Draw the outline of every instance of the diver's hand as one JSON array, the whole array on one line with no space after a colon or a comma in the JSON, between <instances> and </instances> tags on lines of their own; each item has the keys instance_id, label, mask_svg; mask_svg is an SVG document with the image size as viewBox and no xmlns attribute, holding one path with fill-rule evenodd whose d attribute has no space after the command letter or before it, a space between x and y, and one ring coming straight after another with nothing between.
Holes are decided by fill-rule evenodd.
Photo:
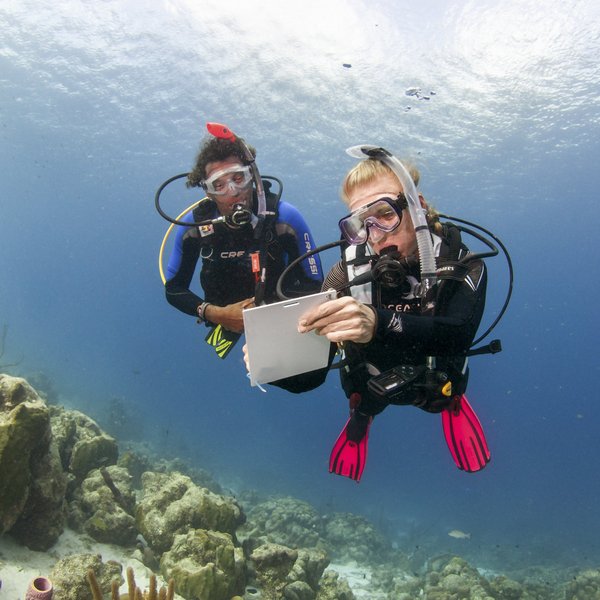
<instances>
[{"instance_id":1,"label":"diver's hand","mask_svg":"<svg viewBox=\"0 0 600 600\"><path fill-rule=\"evenodd\" d=\"M366 343L371 341L375 333L377 321L376 314L373 308L356 300L351 297L347 296L323 303L309 312L300 319L298 329L299 333L304 333L315 330L317 334L324 335L332 342L339 342L350 341L358 343Z\"/></svg>"},{"instance_id":2,"label":"diver's hand","mask_svg":"<svg viewBox=\"0 0 600 600\"><path fill-rule=\"evenodd\" d=\"M254 298L249 298L239 302L225 306L217 306L210 303L205 310L205 317L208 322L222 325L227 330L237 333L242 333L244 329L242 312L244 308L250 307L254 305Z\"/></svg>"}]
</instances>

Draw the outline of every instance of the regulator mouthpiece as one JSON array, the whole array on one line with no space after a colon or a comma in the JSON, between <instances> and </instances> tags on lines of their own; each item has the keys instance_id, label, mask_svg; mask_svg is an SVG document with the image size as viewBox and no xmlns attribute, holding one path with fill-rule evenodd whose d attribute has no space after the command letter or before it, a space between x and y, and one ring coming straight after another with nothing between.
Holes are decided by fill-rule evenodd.
<instances>
[{"instance_id":1,"label":"regulator mouthpiece","mask_svg":"<svg viewBox=\"0 0 600 600\"><path fill-rule=\"evenodd\" d=\"M251 222L252 218L252 212L246 207L242 204L235 204L233 208L232 214L227 217L227 223L233 226L237 227L241 227Z\"/></svg>"}]
</instances>

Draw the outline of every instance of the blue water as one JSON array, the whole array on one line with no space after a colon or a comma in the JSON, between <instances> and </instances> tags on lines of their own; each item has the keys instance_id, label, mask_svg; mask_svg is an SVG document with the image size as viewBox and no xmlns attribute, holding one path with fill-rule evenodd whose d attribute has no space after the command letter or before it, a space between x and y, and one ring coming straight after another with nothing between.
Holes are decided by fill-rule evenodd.
<instances>
[{"instance_id":1,"label":"blue water","mask_svg":"<svg viewBox=\"0 0 600 600\"><path fill-rule=\"evenodd\" d=\"M363 513L399 539L432 539L437 551L454 551L492 562L586 564L600 561L597 381L598 284L597 242L600 135L600 4L589 1L534 0L429 2L334 0L297 3L172 0L168 2L23 0L0 4L1 255L0 322L10 325L1 365L25 357L12 374L47 373L65 405L79 408L105 423L111 399L118 398L131 416L130 436L149 441L165 455L182 457L213 471L227 486L295 495L322 509ZM515 292L509 311L494 333L506 348L500 355L473 358L469 395L485 427L494 456L481 474L467 475L456 470L445 447L438 418L407 407L388 409L372 426L368 468L360 484L327 474L328 454L348 412L335 373L321 389L297 397L271 387L266 395L248 385L239 348L220 362L203 342L204 330L165 303L156 257L167 225L153 209L154 192L163 179L190 169L207 120L224 122L258 148L259 169L284 179L284 197L302 210L319 244L337 239L336 222L344 212L337 187L353 160L343 152L350 144L373 143L415 160L422 170L422 192L438 209L491 227L510 249L515 268ZM491 260L487 324L495 317L503 300L507 278L505 264ZM189 206L187 194L166 198L171 213ZM454 528L472 533L469 546L446 536ZM411 87L419 87L429 101L405 94ZM326 267L336 260L335 253L322 256Z\"/></svg>"}]
</instances>

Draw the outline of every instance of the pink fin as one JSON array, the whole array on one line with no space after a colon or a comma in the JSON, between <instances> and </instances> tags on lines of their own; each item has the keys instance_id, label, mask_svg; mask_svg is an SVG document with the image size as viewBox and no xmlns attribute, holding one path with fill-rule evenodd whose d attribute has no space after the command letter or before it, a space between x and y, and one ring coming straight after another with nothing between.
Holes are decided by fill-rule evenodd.
<instances>
[{"instance_id":1,"label":"pink fin","mask_svg":"<svg viewBox=\"0 0 600 600\"><path fill-rule=\"evenodd\" d=\"M334 444L330 457L329 464L329 472L353 479L358 483L360 480L367 460L368 442L370 423L367 426L364 436L358 441L354 441L348 438L347 431L350 420L350 418Z\"/></svg>"},{"instance_id":2,"label":"pink fin","mask_svg":"<svg viewBox=\"0 0 600 600\"><path fill-rule=\"evenodd\" d=\"M444 435L449 449L453 459L459 469L469 472L476 472L484 468L490 460L490 451L480 421L468 401L465 395L462 395L456 405L441 412Z\"/></svg>"}]
</instances>

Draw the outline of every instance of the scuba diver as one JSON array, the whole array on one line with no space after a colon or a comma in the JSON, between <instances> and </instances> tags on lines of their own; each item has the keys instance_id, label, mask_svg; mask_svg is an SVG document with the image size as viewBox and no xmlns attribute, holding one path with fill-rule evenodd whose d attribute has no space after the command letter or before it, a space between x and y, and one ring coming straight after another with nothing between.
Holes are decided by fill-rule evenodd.
<instances>
[{"instance_id":1,"label":"scuba diver","mask_svg":"<svg viewBox=\"0 0 600 600\"><path fill-rule=\"evenodd\" d=\"M372 146L358 146L348 149L349 154L362 160L347 173L342 186L342 197L351 213L338 222L343 240L323 247L342 246L342 259L328 272L322 290L335 289L339 296L314 308L300 319L297 330L302 333L314 332L332 341L329 364L326 368L276 381L272 384L294 393L308 391L322 385L330 368L339 368L342 386L349 401L350 415L331 452L329 466L331 472L360 481L366 462L369 431L374 418L390 405L412 405L431 413L441 413L446 442L457 467L470 473L485 468L490 459L490 452L480 423L465 395L469 373L468 356L501 351L500 341L496 340L484 347L472 349L497 323L506 308L512 289L512 265L507 251L497 238L479 226L471 224L492 236L503 247L510 270L511 282L505 304L496 321L474 342L485 306L487 274L483 259L499 253L491 241L470 229L439 220L442 215L430 207L416 188L419 182L419 171L405 165L385 149ZM490 248L491 252L472 254L462 241L461 230L477 238ZM339 353L342 359L333 365L334 356Z\"/></svg>"},{"instance_id":2,"label":"scuba diver","mask_svg":"<svg viewBox=\"0 0 600 600\"><path fill-rule=\"evenodd\" d=\"M281 200L282 182L274 177L261 177L255 162L256 151L224 125L209 122L206 127L211 135L203 141L192 171L172 178L163 183L157 192L155 200L157 211L172 224L161 248L160 265L167 301L181 312L191 315L211 328L206 339L223 359L243 332L242 310L247 307L276 301L275 287L279 276L290 262L314 247L313 237L303 217L296 208ZM165 214L160 207L160 194L167 185L180 177L187 177L186 187L202 187L207 195L175 219ZM287 281L286 294L293 296L305 295L320 290L323 278L319 257L311 256L296 265ZM162 270L162 255L167 235L176 226L176 236L165 274ZM191 291L190 285L199 259L203 259L199 278L205 298ZM271 190L273 180L280 186L276 194Z\"/></svg>"}]
</instances>

